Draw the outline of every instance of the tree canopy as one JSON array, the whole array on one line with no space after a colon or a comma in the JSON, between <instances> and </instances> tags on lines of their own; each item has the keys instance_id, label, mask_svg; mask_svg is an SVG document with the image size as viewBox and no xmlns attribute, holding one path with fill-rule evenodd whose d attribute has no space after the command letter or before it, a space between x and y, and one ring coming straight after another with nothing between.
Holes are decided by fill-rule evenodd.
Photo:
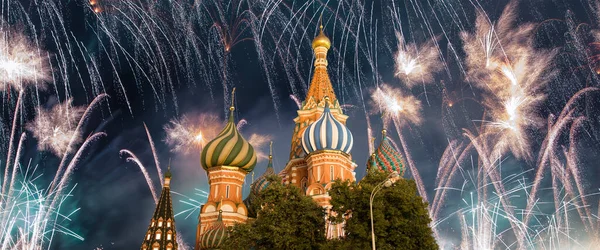
<instances>
[{"instance_id":1,"label":"tree canopy","mask_svg":"<svg viewBox=\"0 0 600 250\"><path fill-rule=\"evenodd\" d=\"M224 243L224 249L317 249L326 241L325 234L325 212L311 197L307 196L298 188L292 185L283 185L280 178L274 175L268 177L269 185L258 196L253 199L251 206L257 211L257 219L250 219L248 223L235 225L231 230L229 237Z\"/></svg>"},{"instance_id":2,"label":"tree canopy","mask_svg":"<svg viewBox=\"0 0 600 250\"><path fill-rule=\"evenodd\" d=\"M403 249L407 250L418 249L439 249L429 225L431 220L427 211L427 204L417 193L415 181L400 178L389 187L383 187L375 196L373 206L374 229L377 249ZM375 187L386 180L388 174L379 172L369 172L359 183L355 183L347 181L334 183L330 190L332 210L338 215L329 219L339 222L346 218L345 232L346 236L343 240L329 242L330 247L340 249L371 249L370 195Z\"/></svg>"}]
</instances>

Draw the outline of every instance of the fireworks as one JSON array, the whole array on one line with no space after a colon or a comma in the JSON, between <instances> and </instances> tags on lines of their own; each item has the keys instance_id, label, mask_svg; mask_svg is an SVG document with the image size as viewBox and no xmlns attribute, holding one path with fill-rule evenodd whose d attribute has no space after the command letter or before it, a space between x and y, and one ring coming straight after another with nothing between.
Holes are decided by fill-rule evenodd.
<instances>
[{"instance_id":1,"label":"fireworks","mask_svg":"<svg viewBox=\"0 0 600 250\"><path fill-rule=\"evenodd\" d=\"M565 20L569 34L562 34L563 28L552 27L553 33L530 23L517 23L517 2L511 2L497 20L481 9L490 5L479 1L437 1L432 5L414 1L383 1L375 8L366 1L257 1L253 0L215 1L133 1L95 0L78 4L60 0L32 1L25 8L18 0L7 0L2 3L0 41L0 89L6 92L5 109L16 107L4 124L12 130L3 143L8 146L1 195L17 196L25 185L33 189L34 183L18 173L31 136L37 138L39 149L50 151L61 159L59 167L47 193L30 192L27 196L62 201L73 170L86 149L105 134L97 133L85 138L82 125L90 116L89 110L104 98L99 94L114 90L137 119L133 95L143 95L143 110L166 111L173 106L179 114L177 93L191 87L204 98L215 100L216 93L228 93L234 84L247 84L245 79L236 79L238 66L243 65L265 81L277 116L282 106L277 97L288 95L300 107L312 69L310 44L320 15L332 41L328 70L342 106L352 119L366 119L368 137L372 136L370 114L382 112L398 140L397 150L405 155L411 176L416 180L421 195L428 200L437 236L448 213L456 215L463 224L450 226L456 232L460 226L462 249L517 248L508 241L519 239L518 247L555 249L564 246L550 241L573 242L582 241L569 233L577 226L571 220L585 221L580 225L596 235L599 227L594 218L597 207L586 192L586 181L580 165L577 138L585 133L596 134L595 104L569 102L560 115L545 115L558 109L572 94L586 86L597 86L597 76L593 75L574 84L570 77L558 77L549 91L547 82L556 76L552 61L562 68L578 68L580 62L568 61L569 47L582 45L581 41L566 42L559 58L554 50L537 49L534 37L554 40L587 30ZM166 142L174 153L197 154L223 127L221 116L205 113L197 115L189 114L156 126L164 126ZM438 164L435 189L424 189L429 177L418 173L431 173L430 162L412 161L411 150L435 152L421 135L429 133L432 114L439 106L435 98L440 88L444 97L442 111L444 126L455 132L446 134L448 145ZM502 162L507 159L523 160L522 169L535 169L535 178L531 181L519 175L519 183L502 172ZM51 78L56 95L67 100L49 109L36 106L49 93L39 93L44 81ZM260 158L266 157L262 149L271 138L254 129L248 137ZM132 152L123 149L122 156L138 165L152 190L151 175ZM458 209L448 206L447 197L458 189L466 201ZM77 102L98 95L85 113L70 104L73 97ZM162 174L153 139L145 128L160 180ZM598 66L598 42L593 42L589 66ZM75 19L85 24L85 31L73 30L71 14L80 12ZM380 82L396 76L403 86L396 88ZM35 120L30 121L23 135L20 123L30 118L32 109L37 111ZM598 90L587 88L570 99L575 100ZM550 214L537 205L548 202L556 205ZM199 206L202 194L189 200L189 207ZM240 119L238 130L253 129L244 119ZM456 188L458 177L463 177L465 187ZM501 224L512 224L510 229L498 232ZM476 105L465 107L461 101L469 99ZM424 95L416 93L418 84L423 84ZM539 222L543 216L552 217L548 222ZM552 181L553 191L543 188ZM5 240L2 248L14 248ZM376 89L365 96L364 89ZM16 102L9 98L18 92ZM586 112L580 112L580 106L586 106ZM522 200L512 198L518 192ZM519 184L517 192L510 186ZM528 202L523 210L523 198ZM542 13L534 8L535 16Z\"/></svg>"},{"instance_id":2,"label":"fireworks","mask_svg":"<svg viewBox=\"0 0 600 250\"><path fill-rule=\"evenodd\" d=\"M515 27L516 12L516 2L512 1L506 8L496 24L492 25L483 12L479 12L476 21L476 30L474 34L463 32L462 37L467 55L466 63L468 68L467 73L468 79L482 89L485 95L483 103L489 111L490 119L486 132L496 134L498 142L495 147L494 155L503 155L507 150L513 153L515 157L529 159L531 158L529 135L524 131L529 128L539 128L543 123L538 114L538 107L546 98L544 88L554 74L555 70L549 68L555 55L555 51L536 50L533 46L533 24L525 24Z\"/></svg>"},{"instance_id":3,"label":"fireworks","mask_svg":"<svg viewBox=\"0 0 600 250\"><path fill-rule=\"evenodd\" d=\"M169 124L165 125L164 129L167 135L165 141L171 148L172 152L176 152L186 154L195 153L193 152L199 153L203 145L207 143L219 133L223 127L223 123L219 116L209 113L189 117L185 115L178 119L171 120Z\"/></svg>"},{"instance_id":4,"label":"fireworks","mask_svg":"<svg viewBox=\"0 0 600 250\"><path fill-rule=\"evenodd\" d=\"M14 165L7 164L2 186L0 208L4 212L0 214L0 224L4 225L0 230L0 243L3 249L42 249L50 246L55 233L61 233L83 240L83 238L66 227L63 222L72 220L70 218L78 209L67 214L61 214L61 208L73 190L65 192L70 180L71 175L81 159L83 152L89 148L91 144L107 134L101 132L94 133L82 142L75 154L71 158L70 151L71 147L78 144L79 137L72 135L79 132L79 127L87 120L84 114L80 120L76 118L82 114L84 109L70 106L70 101L66 101L62 104L57 105L50 111L39 111L35 122L44 123L40 132L37 124L29 127L36 137L43 138L39 140L39 147L55 151L62 150L57 155L63 154L61 165L68 162L65 171L60 171L60 166L49 186L42 188L38 182L42 182L40 175L36 173L37 167L21 167L20 160L24 150L23 143L26 138L26 133L21 134L14 160ZM74 127L77 121L78 125L76 129L69 128L49 129L51 123ZM86 109L86 113L97 104L97 99ZM11 158L12 151L8 150L7 160ZM44 141L45 139L58 141L51 143ZM14 134L16 121L10 133ZM45 138L49 135L61 138ZM64 134L56 135L59 131ZM58 121L62 119L67 121Z\"/></svg>"},{"instance_id":5,"label":"fireworks","mask_svg":"<svg viewBox=\"0 0 600 250\"><path fill-rule=\"evenodd\" d=\"M264 135L253 133L255 134L252 134L248 140L248 141L253 147L254 148L258 158L267 159L268 157L268 153L267 153L263 150L273 138L269 135Z\"/></svg>"},{"instance_id":6,"label":"fireworks","mask_svg":"<svg viewBox=\"0 0 600 250\"><path fill-rule=\"evenodd\" d=\"M383 85L372 92L371 97L374 103L373 105L374 109L383 113L389 118L404 123L420 124L422 122L421 111L421 102L413 96L406 95L399 89L393 88L387 85Z\"/></svg>"},{"instance_id":7,"label":"fireworks","mask_svg":"<svg viewBox=\"0 0 600 250\"><path fill-rule=\"evenodd\" d=\"M443 65L440 59L440 55L434 39L429 41L419 47L415 44L406 44L404 38L401 34L397 34L398 44L398 50L395 57L396 70L395 75L406 80L402 82L408 87L412 87L421 82L424 84L431 83L433 80L434 74L443 69Z\"/></svg>"},{"instance_id":8,"label":"fireworks","mask_svg":"<svg viewBox=\"0 0 600 250\"><path fill-rule=\"evenodd\" d=\"M0 78L3 84L0 85L0 89L3 91L11 87L17 90L23 90L29 85L34 85L40 88L39 82L47 77L44 58L39 50L30 45L28 38L17 32L8 32L0 28Z\"/></svg>"},{"instance_id":9,"label":"fireworks","mask_svg":"<svg viewBox=\"0 0 600 250\"><path fill-rule=\"evenodd\" d=\"M27 125L27 129L32 132L34 136L38 139L38 146L40 150L49 151L53 152L56 156L61 156L69 150L69 145L81 142L81 136L79 131L76 131L77 124L85 109L85 107L72 107L72 98L60 104L58 104L49 110L38 107L36 119Z\"/></svg>"}]
</instances>

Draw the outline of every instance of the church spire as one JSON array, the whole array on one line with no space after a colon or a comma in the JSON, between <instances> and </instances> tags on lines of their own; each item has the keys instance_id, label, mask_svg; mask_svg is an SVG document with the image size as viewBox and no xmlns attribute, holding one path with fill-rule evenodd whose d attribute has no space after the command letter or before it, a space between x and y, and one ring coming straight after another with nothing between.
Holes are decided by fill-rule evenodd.
<instances>
[{"instance_id":1,"label":"church spire","mask_svg":"<svg viewBox=\"0 0 600 250\"><path fill-rule=\"evenodd\" d=\"M145 237L141 247L142 250L152 250L156 249L165 250L177 250L178 248L176 237L176 233L174 216L172 202L170 195L170 182L172 176L170 170L170 161L169 163L168 169L164 176L164 183L159 201L156 205L156 207Z\"/></svg>"},{"instance_id":2,"label":"church spire","mask_svg":"<svg viewBox=\"0 0 600 250\"><path fill-rule=\"evenodd\" d=\"M327 58L327 53L331 45L331 41L325 34L323 30L322 20L321 22L319 34L313 39L312 46L315 56L315 61L314 66L315 68L312 80L310 84L305 103L304 102L303 109L312 108L311 98L320 106L324 105L323 101L325 96L329 96L332 104L336 103L337 99L330 80L327 70L328 63Z\"/></svg>"}]
</instances>

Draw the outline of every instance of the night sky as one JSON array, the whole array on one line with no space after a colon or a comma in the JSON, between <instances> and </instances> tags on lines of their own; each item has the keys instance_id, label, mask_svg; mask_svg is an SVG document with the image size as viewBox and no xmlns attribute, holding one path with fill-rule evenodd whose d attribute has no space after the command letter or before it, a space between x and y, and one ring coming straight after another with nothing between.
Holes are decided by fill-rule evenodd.
<instances>
[{"instance_id":1,"label":"night sky","mask_svg":"<svg viewBox=\"0 0 600 250\"><path fill-rule=\"evenodd\" d=\"M170 161L173 174L172 190L202 202L195 189L208 191L207 175L200 165L200 152L178 153L166 144L164 126L181 116L194 117L211 113L225 119L231 88L236 87L236 120L244 119L248 122L240 131L248 139L253 133L271 136L274 142L274 165L276 172L281 171L287 162L297 107L290 94L303 100L311 78L313 57L310 42L317 33L318 19L322 15L326 33L332 40L332 49L328 52L329 72L335 91L349 118L347 124L354 136L353 158L358 165L357 178L363 178L369 153L366 118L370 119L373 135L379 138L382 127L379 111L373 108L370 92L385 83L416 97L422 104L422 124L408 124L401 130L431 200L434 194L439 161L451 140L464 140L462 128L475 129L486 114L485 108L473 101L484 98L483 93L467 81L462 71L464 56L460 32L474 32L476 9L482 9L492 21L497 20L508 1L485 0L413 1L328 1L294 2L234 1L229 5L224 2L145 0L109 1L99 0L92 7L88 1L57 0L47 1L2 1L2 27L10 29L12 33L23 33L48 53L53 77L37 97L32 90L26 97L22 122L33 120L37 104L47 108L70 97L76 106L86 105L99 93L108 93L110 98L94 111L82 130L83 137L103 130L107 135L87 149L68 186L75 189L62 208L62 212L77 210L71 217L72 221L62 223L83 237L84 241L59 233L55 235L50 249L134 249L139 247L155 207L147 184L138 166L126 160L119 150L127 149L136 154L147 169L157 189L159 181L144 124L152 135L163 172ZM588 44L594 41L593 33L600 25L591 0L532 0L519 2L516 25L531 22L540 23L533 32L536 50L558 49L552 68L559 69L542 91L549 97L535 110L544 122L550 114L558 114L573 94L585 87L598 86L598 80L585 53L595 53ZM407 88L394 74L394 55L398 49L397 32L402 32L409 42L423 43L436 36L446 66L434 76L433 83ZM594 180L597 175L599 118L597 97L592 96L585 101L583 113L589 120L579 141L579 167L587 194L596 192L600 186ZM444 203L442 217L451 216L438 225L442 244L448 246L460 244L460 222L453 213L463 208L471 190L467 186L464 192L454 191ZM517 159L509 154L503 156L501 171L504 177L521 172L531 182L538 156L547 128L526 129L531 136L532 160ZM49 182L61 159L50 152L36 150L36 139L32 137L26 144L21 164L39 165L42 183ZM176 217L178 232L189 246L194 244L199 210ZM2 96L2 131L4 140L8 140L16 93L6 91ZM543 201L552 201L551 182L544 178L539 196L542 206L555 207ZM472 166L466 161L464 170L451 184L459 190L468 178ZM175 213L191 208L185 197L173 194ZM256 178L266 169L266 159L261 158L254 171ZM390 138L399 143L397 129L388 129ZM463 100L450 109L446 100ZM516 198L517 207L524 207L525 198ZM596 194L590 198L590 204L599 204ZM506 228L509 223L500 221L498 228ZM268 143L259 150L268 153ZM152 27L153 32L145 31L145 25ZM251 180L250 173L246 180L246 188Z\"/></svg>"}]
</instances>

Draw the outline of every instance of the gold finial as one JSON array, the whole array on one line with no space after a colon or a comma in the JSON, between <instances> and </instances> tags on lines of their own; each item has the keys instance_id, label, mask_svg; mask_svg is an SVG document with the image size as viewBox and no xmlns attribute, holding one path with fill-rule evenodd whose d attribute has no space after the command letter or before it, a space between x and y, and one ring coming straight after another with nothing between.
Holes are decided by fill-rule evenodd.
<instances>
[{"instance_id":1,"label":"gold finial","mask_svg":"<svg viewBox=\"0 0 600 250\"><path fill-rule=\"evenodd\" d=\"M386 129L382 129L382 137L385 138L386 136Z\"/></svg>"},{"instance_id":2,"label":"gold finial","mask_svg":"<svg viewBox=\"0 0 600 250\"><path fill-rule=\"evenodd\" d=\"M272 145L273 147L273 141L270 141L270 150L269 159L272 159L273 149Z\"/></svg>"},{"instance_id":3,"label":"gold finial","mask_svg":"<svg viewBox=\"0 0 600 250\"><path fill-rule=\"evenodd\" d=\"M235 109L234 104L235 92L236 88L234 87L232 91L231 100L231 102L230 111L234 111Z\"/></svg>"},{"instance_id":4,"label":"gold finial","mask_svg":"<svg viewBox=\"0 0 600 250\"><path fill-rule=\"evenodd\" d=\"M324 47L328 50L331 46L331 42L328 37L324 34L322 21L322 17L321 15L320 22L320 27L319 25L320 30L318 35L315 38L312 43L313 50L314 49L318 47Z\"/></svg>"}]
</instances>

